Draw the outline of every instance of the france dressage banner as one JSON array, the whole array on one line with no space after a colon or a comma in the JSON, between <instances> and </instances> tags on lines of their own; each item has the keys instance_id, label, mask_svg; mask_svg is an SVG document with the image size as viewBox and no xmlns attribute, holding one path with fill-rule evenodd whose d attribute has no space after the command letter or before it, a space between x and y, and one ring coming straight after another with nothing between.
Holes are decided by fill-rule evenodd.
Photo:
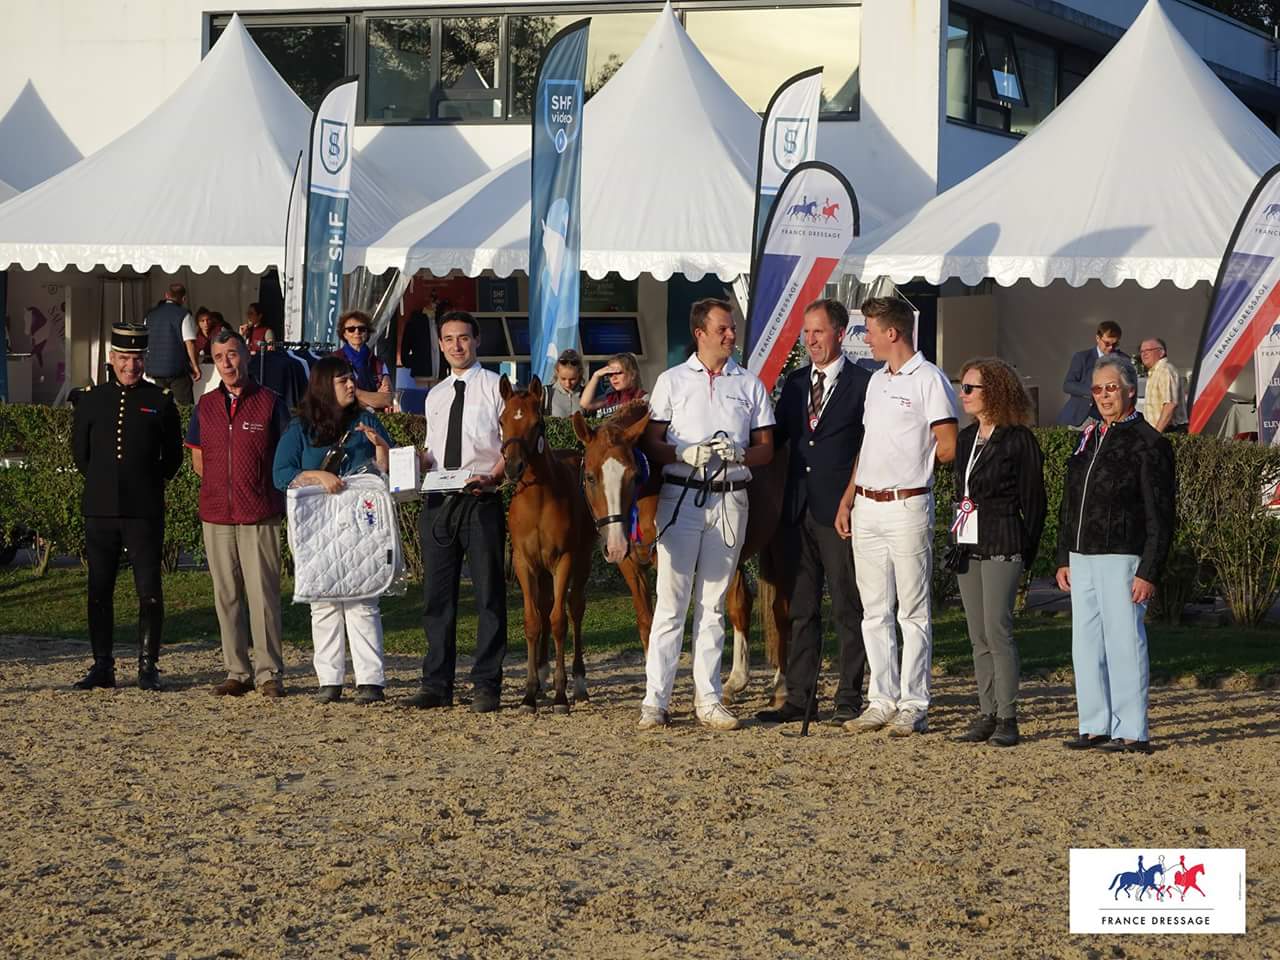
<instances>
[{"instance_id":1,"label":"france dressage banner","mask_svg":"<svg viewBox=\"0 0 1280 960\"><path fill-rule=\"evenodd\" d=\"M306 223L305 181L306 177L305 154L300 150L295 167L295 172L287 209L286 220L284 260L278 272L284 307L284 340L292 342L302 341L303 325L303 286L302 277L304 242Z\"/></svg>"},{"instance_id":2,"label":"france dressage banner","mask_svg":"<svg viewBox=\"0 0 1280 960\"><path fill-rule=\"evenodd\" d=\"M751 264L755 262L763 230L777 193L785 176L800 163L816 159L818 126L822 87L823 67L819 66L798 74L785 81L774 93L766 109L760 136L755 214L753 224Z\"/></svg>"},{"instance_id":3,"label":"france dressage banner","mask_svg":"<svg viewBox=\"0 0 1280 960\"><path fill-rule=\"evenodd\" d=\"M343 274L342 263L345 245L352 165L352 135L355 120L358 84L357 77L348 77L338 81L327 90L312 120L308 182L304 285L303 337L313 343L335 343L337 320L343 308Z\"/></svg>"},{"instance_id":4,"label":"france dressage banner","mask_svg":"<svg viewBox=\"0 0 1280 960\"><path fill-rule=\"evenodd\" d=\"M802 328L804 307L821 296L841 257L859 232L859 212L853 188L837 169L819 161L809 161L796 166L783 182L768 220L752 275L745 353L748 367L771 390Z\"/></svg>"},{"instance_id":5,"label":"france dressage banner","mask_svg":"<svg viewBox=\"0 0 1280 960\"><path fill-rule=\"evenodd\" d=\"M1243 369L1263 344L1280 344L1280 177L1280 164L1263 175L1245 206L1229 242L1220 267L1200 343L1191 385L1190 433L1201 432ZM1277 419L1265 413L1268 376L1260 378L1257 385L1259 420Z\"/></svg>"},{"instance_id":6,"label":"france dressage banner","mask_svg":"<svg viewBox=\"0 0 1280 960\"><path fill-rule=\"evenodd\" d=\"M563 349L577 347L580 288L580 181L585 71L589 18L574 23L557 34L546 49L537 73L532 128L531 197L531 224L529 249L531 373L552 383L556 360Z\"/></svg>"}]
</instances>

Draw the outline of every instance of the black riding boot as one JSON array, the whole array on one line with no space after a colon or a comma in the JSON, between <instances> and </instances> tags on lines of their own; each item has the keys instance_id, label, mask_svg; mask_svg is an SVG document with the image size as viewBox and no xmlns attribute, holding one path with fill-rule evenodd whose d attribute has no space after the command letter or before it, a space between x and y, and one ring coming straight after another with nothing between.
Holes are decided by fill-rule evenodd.
<instances>
[{"instance_id":1,"label":"black riding boot","mask_svg":"<svg viewBox=\"0 0 1280 960\"><path fill-rule=\"evenodd\" d=\"M115 686L113 650L113 626L114 614L112 604L90 601L88 605L88 619L89 635L94 662L86 676L74 684L75 689L86 690L97 688L111 688Z\"/></svg>"},{"instance_id":2,"label":"black riding boot","mask_svg":"<svg viewBox=\"0 0 1280 960\"><path fill-rule=\"evenodd\" d=\"M157 665L163 619L163 606L159 600L148 599L140 602L138 635L139 639L138 686L142 690L157 691L161 689Z\"/></svg>"}]
</instances>

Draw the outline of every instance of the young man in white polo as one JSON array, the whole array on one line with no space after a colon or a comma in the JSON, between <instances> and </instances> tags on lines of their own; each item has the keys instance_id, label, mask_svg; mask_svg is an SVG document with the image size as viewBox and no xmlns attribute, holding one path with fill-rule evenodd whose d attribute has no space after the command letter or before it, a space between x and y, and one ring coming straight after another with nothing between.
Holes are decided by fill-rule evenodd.
<instances>
[{"instance_id":1,"label":"young man in white polo","mask_svg":"<svg viewBox=\"0 0 1280 960\"><path fill-rule=\"evenodd\" d=\"M934 512L932 486L934 463L953 460L957 441L957 401L946 375L914 347L914 315L904 300L874 297L862 305L867 331L865 337L875 359L885 364L871 376L865 399L863 444L835 518L838 533L852 541L857 583L864 609L862 629L870 675L867 710L844 726L855 733L889 728L894 737L926 732L931 661L930 585ZM902 639L901 668L899 664L893 611L895 596Z\"/></svg>"},{"instance_id":2,"label":"young man in white polo","mask_svg":"<svg viewBox=\"0 0 1280 960\"><path fill-rule=\"evenodd\" d=\"M644 437L644 451L663 472L664 481L657 510L658 550L657 597L646 662L647 684L638 728L645 731L665 726L690 600L694 601L693 667L697 721L716 730L735 730L740 722L723 706L720 673L724 634L724 599L736 569L747 528L748 506L747 484L753 467L766 465L772 460L773 407L763 383L733 360L737 331L729 302L706 298L692 305L690 324L696 351L687 361L660 374L649 397L651 418Z\"/></svg>"}]
</instances>

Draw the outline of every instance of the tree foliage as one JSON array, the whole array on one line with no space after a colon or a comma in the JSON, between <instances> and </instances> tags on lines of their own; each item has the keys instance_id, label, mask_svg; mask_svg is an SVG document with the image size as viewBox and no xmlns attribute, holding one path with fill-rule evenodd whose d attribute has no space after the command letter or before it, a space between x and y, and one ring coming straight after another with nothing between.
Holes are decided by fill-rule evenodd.
<instances>
[{"instance_id":1,"label":"tree foliage","mask_svg":"<svg viewBox=\"0 0 1280 960\"><path fill-rule=\"evenodd\" d=\"M1272 34L1276 25L1280 23L1280 0L1198 0L1202 4L1239 21Z\"/></svg>"}]
</instances>

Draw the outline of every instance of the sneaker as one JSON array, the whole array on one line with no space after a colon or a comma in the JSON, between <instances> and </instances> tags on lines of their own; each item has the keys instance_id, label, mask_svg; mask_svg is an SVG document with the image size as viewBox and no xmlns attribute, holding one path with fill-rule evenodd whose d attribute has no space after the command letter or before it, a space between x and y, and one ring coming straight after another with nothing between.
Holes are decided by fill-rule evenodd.
<instances>
[{"instance_id":1,"label":"sneaker","mask_svg":"<svg viewBox=\"0 0 1280 960\"><path fill-rule=\"evenodd\" d=\"M845 722L844 727L847 731L858 733L876 731L885 727L894 719L895 711L892 707L877 705L871 705L858 718Z\"/></svg>"},{"instance_id":2,"label":"sneaker","mask_svg":"<svg viewBox=\"0 0 1280 960\"><path fill-rule=\"evenodd\" d=\"M666 727L671 722L668 711L653 707L642 706L639 720L636 728L641 731L650 731Z\"/></svg>"},{"instance_id":3,"label":"sneaker","mask_svg":"<svg viewBox=\"0 0 1280 960\"><path fill-rule=\"evenodd\" d=\"M698 723L719 731L730 731L738 729L740 725L739 720L721 704L717 702L696 711Z\"/></svg>"},{"instance_id":4,"label":"sneaker","mask_svg":"<svg viewBox=\"0 0 1280 960\"><path fill-rule=\"evenodd\" d=\"M907 737L913 734L927 732L927 711L914 708L903 708L898 711L889 730L889 735L895 737Z\"/></svg>"}]
</instances>

